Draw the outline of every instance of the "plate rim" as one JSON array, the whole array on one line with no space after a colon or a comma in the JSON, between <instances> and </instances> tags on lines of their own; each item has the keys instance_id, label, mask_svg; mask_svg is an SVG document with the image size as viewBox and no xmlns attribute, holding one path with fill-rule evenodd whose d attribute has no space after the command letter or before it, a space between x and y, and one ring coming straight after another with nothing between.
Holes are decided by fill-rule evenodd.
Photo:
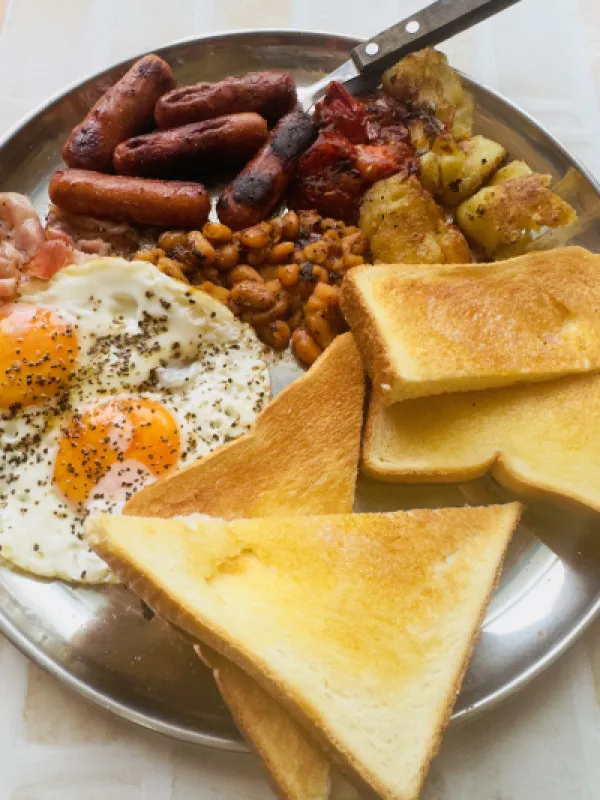
<instances>
[{"instance_id":1,"label":"plate rim","mask_svg":"<svg viewBox=\"0 0 600 800\"><path fill-rule=\"evenodd\" d=\"M20 629L0 612L0 633L25 656L46 672L74 691L86 701L146 730L172 739L213 749L241 753L251 752L251 748L242 740L234 740L225 736L192 730L134 709L92 687L43 652L19 630ZM600 615L600 590L594 601L574 625L562 635L551 649L499 688L471 703L452 715L450 723L452 727L464 724L497 706L543 673L565 653ZM262 35L287 37L294 36L321 39L333 39L348 46L348 51L365 39L318 29L280 28L242 28L176 39L151 50L158 54L170 49L213 41ZM60 89L11 126L0 140L0 150L6 146L25 126L56 103L87 83L136 60L150 51L145 49L133 55L115 62L101 70L90 73ZM566 160L586 178L600 198L600 182L582 162L555 136L532 116L501 93L465 73L458 71L465 80L516 111L537 130L541 131Z\"/></svg>"}]
</instances>

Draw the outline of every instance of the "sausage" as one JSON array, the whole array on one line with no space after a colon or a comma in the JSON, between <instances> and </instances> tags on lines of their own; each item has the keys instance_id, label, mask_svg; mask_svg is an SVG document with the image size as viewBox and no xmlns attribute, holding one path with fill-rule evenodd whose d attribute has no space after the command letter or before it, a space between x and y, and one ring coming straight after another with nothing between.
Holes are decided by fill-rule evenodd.
<instances>
[{"instance_id":1,"label":"sausage","mask_svg":"<svg viewBox=\"0 0 600 800\"><path fill-rule=\"evenodd\" d=\"M256 153L268 138L268 128L264 119L255 113L246 113L225 116L168 130L151 133L129 139L116 147L113 158L115 170L120 174L152 177L156 176L173 177L188 169L195 174L197 169L214 167L215 163L243 163Z\"/></svg>"},{"instance_id":2,"label":"sausage","mask_svg":"<svg viewBox=\"0 0 600 800\"><path fill-rule=\"evenodd\" d=\"M178 228L198 228L206 221L210 208L210 199L202 184L187 182L153 180L132 177L109 175L91 171L67 169L55 172L50 181L49 194L53 203L71 214L88 216L115 221Z\"/></svg>"},{"instance_id":3,"label":"sausage","mask_svg":"<svg viewBox=\"0 0 600 800\"><path fill-rule=\"evenodd\" d=\"M239 76L233 76L216 83L202 83L176 89L162 96L156 105L155 119L159 128L171 128L232 113L253 112L260 114L272 125L276 122L296 105L297 97L294 79L291 73L283 71L261 71Z\"/></svg>"},{"instance_id":4,"label":"sausage","mask_svg":"<svg viewBox=\"0 0 600 800\"><path fill-rule=\"evenodd\" d=\"M104 93L90 110L84 120L74 128L63 147L62 156L67 165L71 167L94 170L104 170L111 165L113 152L118 143L144 131L151 124L155 105L160 96L175 87L175 80L169 65L156 55L151 54L139 59L118 82Z\"/></svg>"},{"instance_id":5,"label":"sausage","mask_svg":"<svg viewBox=\"0 0 600 800\"><path fill-rule=\"evenodd\" d=\"M219 199L217 206L217 213L221 222L236 230L251 226L266 218L280 202L295 169L299 158L317 137L317 129L310 116L300 109L296 109L282 118L272 133L270 138L255 157L232 182L225 190Z\"/></svg>"}]
</instances>

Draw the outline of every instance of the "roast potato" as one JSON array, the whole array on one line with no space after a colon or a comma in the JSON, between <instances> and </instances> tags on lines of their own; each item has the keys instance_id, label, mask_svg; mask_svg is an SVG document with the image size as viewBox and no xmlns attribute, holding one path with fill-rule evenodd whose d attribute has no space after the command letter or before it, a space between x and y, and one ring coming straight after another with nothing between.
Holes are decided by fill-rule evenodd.
<instances>
[{"instance_id":1,"label":"roast potato","mask_svg":"<svg viewBox=\"0 0 600 800\"><path fill-rule=\"evenodd\" d=\"M362 201L359 224L369 242L374 263L468 263L471 259L469 248L465 239L457 227L448 221L443 210L423 187L417 178L396 175L374 184L367 192Z\"/></svg>"},{"instance_id":2,"label":"roast potato","mask_svg":"<svg viewBox=\"0 0 600 800\"><path fill-rule=\"evenodd\" d=\"M411 125L411 141L419 157L419 177L424 187L448 206L456 206L477 191L496 171L506 157L506 152L500 144L478 135L458 143L448 133L440 133L434 137L427 150L423 146L427 141L422 120Z\"/></svg>"},{"instance_id":3,"label":"roast potato","mask_svg":"<svg viewBox=\"0 0 600 800\"><path fill-rule=\"evenodd\" d=\"M497 171L493 178L489 183L491 186L500 184L514 178L518 178L532 174L531 168L523 161L516 160L511 162Z\"/></svg>"},{"instance_id":4,"label":"roast potato","mask_svg":"<svg viewBox=\"0 0 600 800\"><path fill-rule=\"evenodd\" d=\"M445 184L437 193L441 201L447 205L453 206L457 205L472 195L492 177L506 157L506 151L499 143L478 135L460 143L459 148L463 156L463 160L460 173L453 182Z\"/></svg>"},{"instance_id":5,"label":"roast potato","mask_svg":"<svg viewBox=\"0 0 600 800\"><path fill-rule=\"evenodd\" d=\"M446 55L431 48L426 48L409 55L383 73L382 80L384 91L401 100L430 110L446 127L448 131L457 142L471 136L473 120L474 104L472 96L464 90L458 75L449 65Z\"/></svg>"},{"instance_id":6,"label":"roast potato","mask_svg":"<svg viewBox=\"0 0 600 800\"><path fill-rule=\"evenodd\" d=\"M551 182L551 175L532 173L527 174L521 161L517 166L508 165L503 175L499 173L492 185L483 188L459 205L457 212L457 224L471 243L479 249L488 260L498 260L522 254L532 240L532 235L545 227L554 228L564 227L576 219L575 210L548 188ZM520 172L521 176L505 178Z\"/></svg>"},{"instance_id":7,"label":"roast potato","mask_svg":"<svg viewBox=\"0 0 600 800\"><path fill-rule=\"evenodd\" d=\"M453 137L447 131L435 131L431 133L425 121L421 120L414 120L409 126L411 144L419 160L419 177L424 188L432 194L436 194L459 179L462 173L465 159L465 155Z\"/></svg>"}]
</instances>

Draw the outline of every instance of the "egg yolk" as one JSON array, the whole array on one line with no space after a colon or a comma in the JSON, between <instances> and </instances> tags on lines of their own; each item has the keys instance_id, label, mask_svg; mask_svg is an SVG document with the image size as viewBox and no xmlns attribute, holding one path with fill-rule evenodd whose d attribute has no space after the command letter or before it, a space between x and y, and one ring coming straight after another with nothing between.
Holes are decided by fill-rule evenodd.
<instances>
[{"instance_id":1,"label":"egg yolk","mask_svg":"<svg viewBox=\"0 0 600 800\"><path fill-rule=\"evenodd\" d=\"M52 309L21 304L10 304L0 310L0 409L7 409L15 405L27 406L43 402L53 396L67 383L77 359L77 340L73 326Z\"/></svg>"},{"instance_id":2,"label":"egg yolk","mask_svg":"<svg viewBox=\"0 0 600 800\"><path fill-rule=\"evenodd\" d=\"M54 475L55 482L67 499L76 504L83 504L94 495L94 489L105 476L121 464L130 466L116 471L117 477L121 472L124 476L121 488L126 490L131 487L131 465L138 466L132 471L143 478L149 473L156 478L178 464L180 449L180 436L177 423L168 411L157 402L140 399L114 399L100 404L80 414L76 414L61 439L55 464Z\"/></svg>"}]
</instances>

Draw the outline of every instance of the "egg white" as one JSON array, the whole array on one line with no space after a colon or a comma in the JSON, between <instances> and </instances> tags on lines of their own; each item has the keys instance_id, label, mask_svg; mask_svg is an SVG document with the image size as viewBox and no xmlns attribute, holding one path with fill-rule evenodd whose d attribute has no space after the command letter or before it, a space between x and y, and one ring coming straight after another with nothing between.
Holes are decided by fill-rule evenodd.
<instances>
[{"instance_id":1,"label":"egg white","mask_svg":"<svg viewBox=\"0 0 600 800\"><path fill-rule=\"evenodd\" d=\"M247 431L269 398L270 388L265 349L251 328L237 320L230 311L205 293L167 277L150 264L106 258L61 270L45 287L30 286L19 301L53 308L75 326L79 350L77 371L66 392L41 405L24 408L14 414L0 413L0 557L20 568L39 575L96 584L113 579L107 566L87 545L82 527L87 512L105 510L118 514L126 500L125 493L89 503L83 513L68 502L52 481L54 463L61 435L74 411L81 412L110 398L143 398L160 402L178 423L182 443L180 465L203 455Z\"/></svg>"}]
</instances>

